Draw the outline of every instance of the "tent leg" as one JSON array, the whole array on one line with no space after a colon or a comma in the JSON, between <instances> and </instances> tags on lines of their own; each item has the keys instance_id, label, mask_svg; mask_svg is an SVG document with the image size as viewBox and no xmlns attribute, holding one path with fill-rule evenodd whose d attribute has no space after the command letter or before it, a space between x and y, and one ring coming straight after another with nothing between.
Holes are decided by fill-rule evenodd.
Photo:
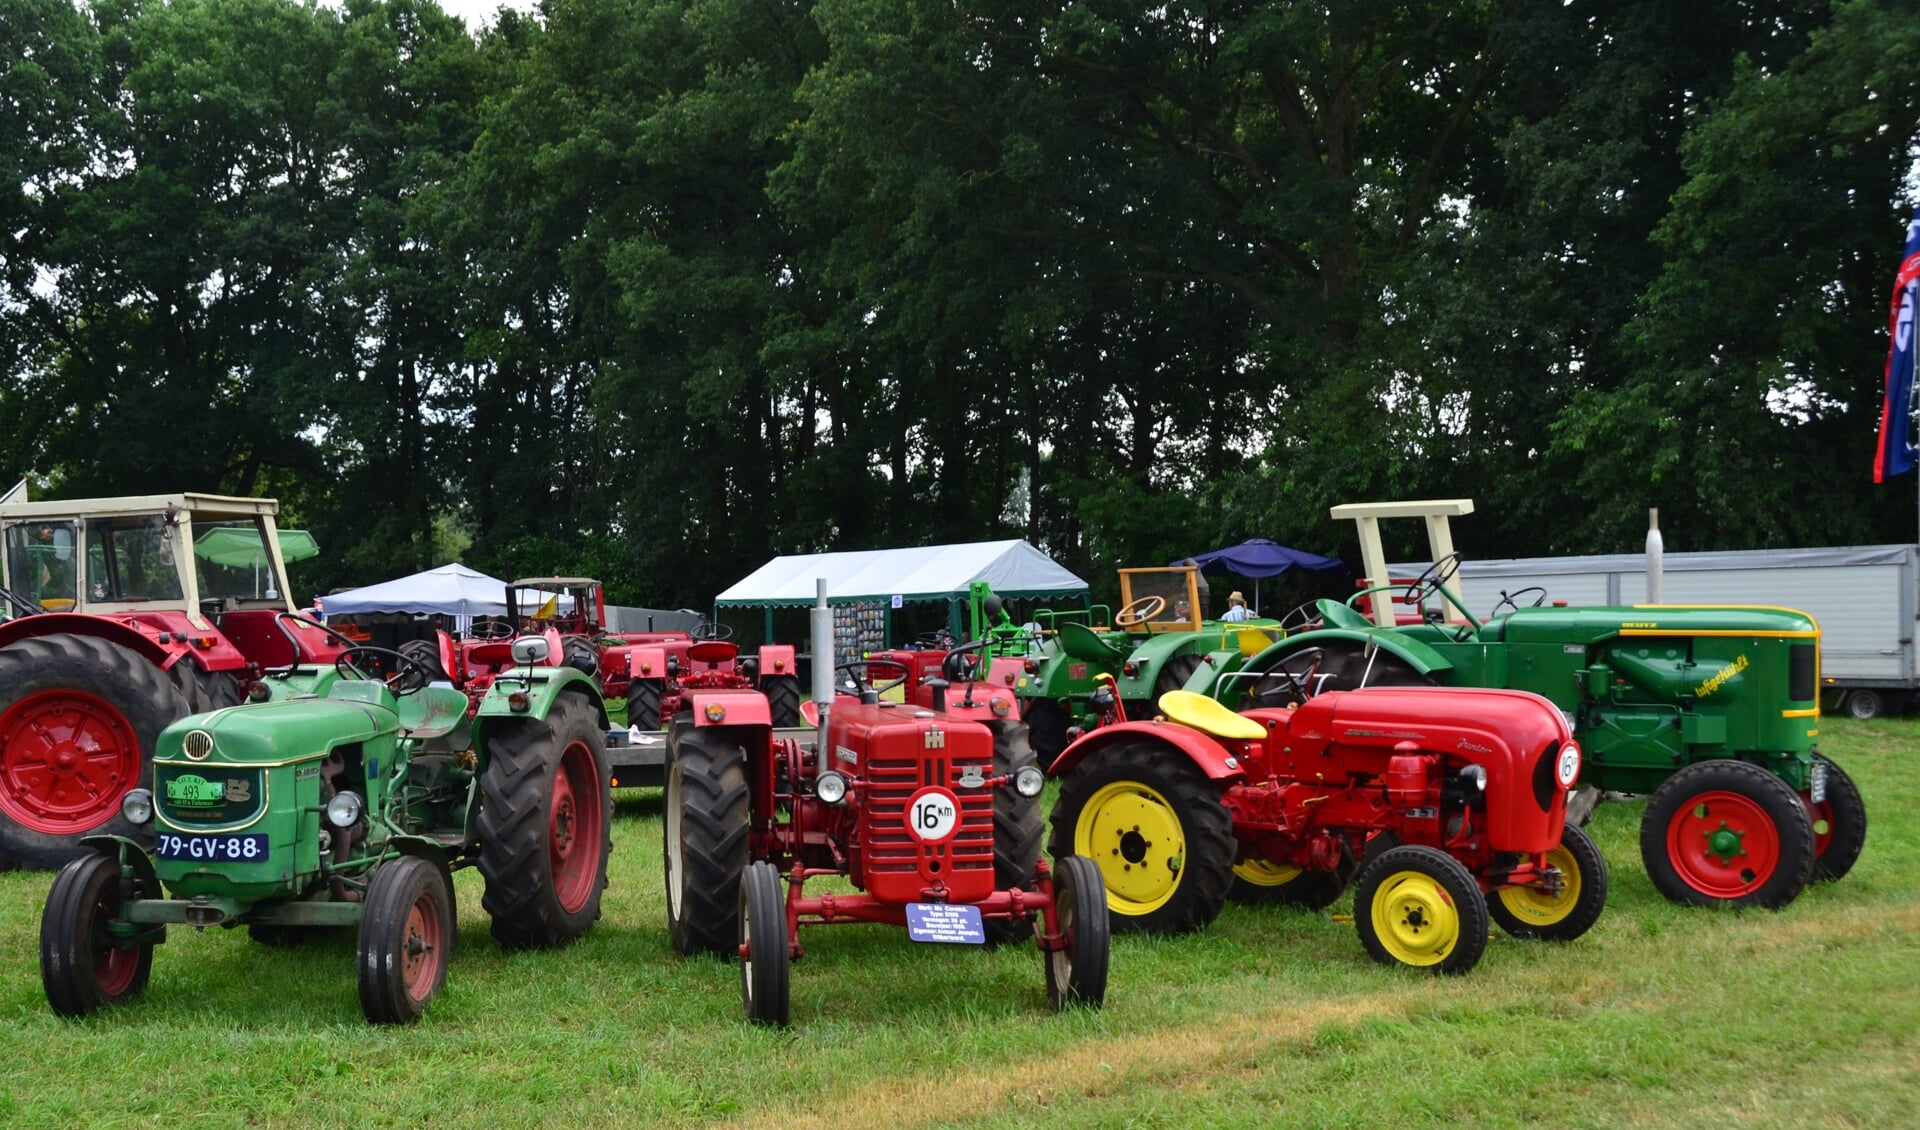
<instances>
[{"instance_id":1,"label":"tent leg","mask_svg":"<svg viewBox=\"0 0 1920 1130\"><path fill-rule=\"evenodd\" d=\"M773 642L773 610L771 606L767 606L764 611L764 621L763 640L768 643Z\"/></svg>"}]
</instances>

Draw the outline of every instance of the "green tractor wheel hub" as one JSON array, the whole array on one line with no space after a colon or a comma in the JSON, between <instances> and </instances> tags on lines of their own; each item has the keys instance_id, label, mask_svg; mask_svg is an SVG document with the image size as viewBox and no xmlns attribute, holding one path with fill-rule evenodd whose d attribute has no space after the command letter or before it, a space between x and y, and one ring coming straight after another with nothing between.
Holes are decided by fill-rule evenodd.
<instances>
[{"instance_id":1,"label":"green tractor wheel hub","mask_svg":"<svg viewBox=\"0 0 1920 1130\"><path fill-rule=\"evenodd\" d=\"M1732 828L1723 821L1718 828L1703 833L1708 843L1708 854L1718 857L1723 864L1731 862L1735 857L1746 855L1743 845L1745 833Z\"/></svg>"}]
</instances>

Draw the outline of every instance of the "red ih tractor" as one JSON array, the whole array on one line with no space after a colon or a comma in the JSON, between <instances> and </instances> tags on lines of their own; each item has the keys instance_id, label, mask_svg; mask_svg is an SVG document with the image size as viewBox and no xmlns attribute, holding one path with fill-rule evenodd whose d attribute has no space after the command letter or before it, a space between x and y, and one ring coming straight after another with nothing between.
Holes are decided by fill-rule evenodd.
<instances>
[{"instance_id":1,"label":"red ih tractor","mask_svg":"<svg viewBox=\"0 0 1920 1130\"><path fill-rule=\"evenodd\" d=\"M1397 688L1324 693L1293 709L1255 709L1236 714L1209 698L1181 690L1161 696L1162 718L1099 727L1068 747L1053 771L1065 777L1052 816L1052 851L1091 857L1103 873L1116 929L1169 933L1199 928L1214 919L1225 898L1289 902L1319 909L1334 902L1357 875L1353 915L1369 953L1377 960L1449 973L1471 969L1485 948L1489 914L1511 935L1569 941L1590 929L1604 907L1609 875L1593 840L1564 820L1567 789L1580 773L1580 751L1562 714L1546 700L1528 692L1429 688Z\"/></svg>"},{"instance_id":2,"label":"red ih tractor","mask_svg":"<svg viewBox=\"0 0 1920 1130\"><path fill-rule=\"evenodd\" d=\"M803 924L878 922L905 927L916 942L985 944L1032 936L1042 951L1052 1007L1103 1002L1107 976L1109 915L1099 869L1088 859L1057 854L1054 869L1040 859L1042 773L1028 743L1025 724L1006 717L977 720L947 709L945 680L929 683L930 707L884 702L865 684L856 699L832 696L824 668L815 677L815 702L831 702L815 741L775 737L767 696L747 690L694 690L672 724L666 802L664 856L672 943L683 954L707 952L740 958L744 1009L755 1022L785 1025L790 1017L789 965L803 953L797 933ZM859 891L806 894L808 879L844 877ZM816 609L816 654L828 654L820 609Z\"/></svg>"},{"instance_id":3,"label":"red ih tractor","mask_svg":"<svg viewBox=\"0 0 1920 1130\"><path fill-rule=\"evenodd\" d=\"M627 651L628 681L625 690L628 724L644 730L656 729L687 707L690 695L698 691L735 689L758 690L766 697L773 726L784 728L800 725L801 694L793 645L761 645L755 656L742 659L727 624L710 623L699 626L693 633L655 633L648 641L635 643Z\"/></svg>"},{"instance_id":4,"label":"red ih tractor","mask_svg":"<svg viewBox=\"0 0 1920 1130\"><path fill-rule=\"evenodd\" d=\"M0 624L0 860L32 867L56 867L81 852L80 837L98 833L133 834L120 814L122 797L149 773L157 736L170 722L186 714L238 704L267 670L302 663L331 663L342 650L316 625L292 614L274 500L191 494L0 504L0 590L11 618Z\"/></svg>"}]
</instances>

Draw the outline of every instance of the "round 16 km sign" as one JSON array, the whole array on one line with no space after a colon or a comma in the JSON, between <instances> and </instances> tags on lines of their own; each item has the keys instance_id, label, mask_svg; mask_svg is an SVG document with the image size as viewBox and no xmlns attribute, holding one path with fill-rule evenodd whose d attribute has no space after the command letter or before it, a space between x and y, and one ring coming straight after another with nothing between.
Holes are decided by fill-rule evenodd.
<instances>
[{"instance_id":1,"label":"round 16 km sign","mask_svg":"<svg viewBox=\"0 0 1920 1130\"><path fill-rule=\"evenodd\" d=\"M909 832L924 843L937 843L949 839L957 829L959 821L958 798L943 787L929 786L914 794L908 802L903 818Z\"/></svg>"}]
</instances>

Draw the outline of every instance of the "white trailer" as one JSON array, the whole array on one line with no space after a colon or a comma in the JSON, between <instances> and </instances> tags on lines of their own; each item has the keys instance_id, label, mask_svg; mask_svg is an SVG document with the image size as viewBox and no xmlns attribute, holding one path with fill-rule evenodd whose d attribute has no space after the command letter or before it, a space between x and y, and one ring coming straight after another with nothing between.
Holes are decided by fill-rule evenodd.
<instances>
[{"instance_id":1,"label":"white trailer","mask_svg":"<svg viewBox=\"0 0 1920 1130\"><path fill-rule=\"evenodd\" d=\"M1745 604L1789 607L1812 614L1822 631L1821 674L1829 708L1863 719L1907 705L1920 686L1920 670L1916 669L1915 627L1920 611L1920 583L1916 566L1920 547L1898 544L1826 548L1676 553L1664 554L1664 602L1670 604ZM1475 615L1484 618L1510 593L1523 607L1536 601L1574 605L1630 605L1646 603L1646 557L1641 554L1606 555L1464 561L1461 570L1463 596ZM1413 577L1424 564L1389 565L1394 577Z\"/></svg>"}]
</instances>

